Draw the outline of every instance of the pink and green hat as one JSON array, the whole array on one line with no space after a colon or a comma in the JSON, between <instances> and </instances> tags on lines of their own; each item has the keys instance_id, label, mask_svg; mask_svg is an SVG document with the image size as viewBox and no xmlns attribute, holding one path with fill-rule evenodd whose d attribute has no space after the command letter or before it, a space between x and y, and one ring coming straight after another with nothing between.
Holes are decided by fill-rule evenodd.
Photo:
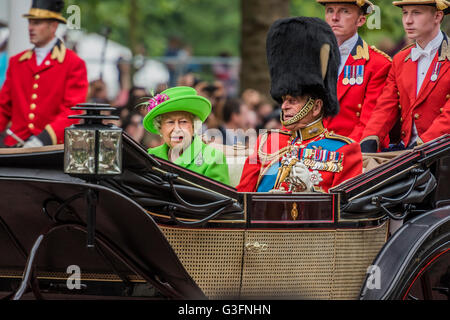
<instances>
[{"instance_id":1,"label":"pink and green hat","mask_svg":"<svg viewBox=\"0 0 450 320\"><path fill-rule=\"evenodd\" d=\"M159 133L157 129L154 125L154 119L158 116L170 112L183 111L191 113L198 117L203 122L206 120L211 111L211 104L208 99L198 95L195 89L188 87L180 86L167 89L149 100L146 104L149 111L142 123L147 131L157 134Z\"/></svg>"}]
</instances>

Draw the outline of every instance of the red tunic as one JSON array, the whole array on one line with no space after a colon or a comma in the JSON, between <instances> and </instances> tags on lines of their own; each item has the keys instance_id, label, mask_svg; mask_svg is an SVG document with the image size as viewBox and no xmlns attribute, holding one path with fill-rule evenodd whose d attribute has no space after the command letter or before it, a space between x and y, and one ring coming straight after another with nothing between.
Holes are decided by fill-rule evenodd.
<instances>
[{"instance_id":1,"label":"red tunic","mask_svg":"<svg viewBox=\"0 0 450 320\"><path fill-rule=\"evenodd\" d=\"M291 136L290 132L271 131L266 135L259 135L254 152L246 160L237 190L243 192L269 191L275 179L264 181L267 187L262 189L262 182L266 175L270 174L270 167L274 165L278 165L284 153L277 153L281 150L289 145L289 141ZM326 134L324 138L316 137L306 140L294 142L294 144L305 146L305 149L318 149L338 152L342 157L342 170L339 172L333 172L325 170L317 170L322 181L313 187L318 191L328 192L329 188L333 187L361 173L362 171L362 156L359 144L351 141L344 137L332 134ZM309 168L310 172L315 171ZM260 148L261 143L263 143L262 147Z\"/></svg>"},{"instance_id":2,"label":"red tunic","mask_svg":"<svg viewBox=\"0 0 450 320\"><path fill-rule=\"evenodd\" d=\"M79 103L85 102L88 89L87 73L85 63L72 51L65 48L63 44L58 42L53 49L43 61L41 65L37 66L35 53L31 50L23 52L11 58L7 72L6 80L0 92L0 132L5 130L9 122L11 122L10 129L24 141L33 135L39 135L45 129L51 139L52 144L60 144L64 142L64 129L79 120L69 120L67 116L81 113L69 109ZM8 135L4 141L4 145L13 146L18 142Z\"/></svg>"},{"instance_id":3,"label":"red tunic","mask_svg":"<svg viewBox=\"0 0 450 320\"><path fill-rule=\"evenodd\" d=\"M382 92L385 84L386 78L391 67L391 60L387 55L382 53L374 47L369 47L360 37L353 50L347 60L343 70L338 78L337 89L337 93L340 107L339 114L333 118L324 120L324 124L327 129L336 133L350 138L360 143L363 132L370 118L378 98ZM344 81L346 69L350 71L354 71L355 77L358 66L363 72L362 83L352 85ZM366 56L357 54L359 45L360 51L365 47L368 51ZM385 141L386 147L389 141Z\"/></svg>"},{"instance_id":4,"label":"red tunic","mask_svg":"<svg viewBox=\"0 0 450 320\"><path fill-rule=\"evenodd\" d=\"M363 138L370 136L377 136L380 140L387 136L399 117L401 122L401 138L405 146L409 145L411 137L413 121L415 123L419 137L423 142L427 142L447 133L450 133L450 61L449 44L446 36L444 36L445 45L441 46L429 68L418 95L416 95L417 89L417 62L410 59L411 47L400 52L393 58L393 65L387 79L387 83L363 134ZM431 79L437 63L439 71L435 82Z\"/></svg>"}]
</instances>

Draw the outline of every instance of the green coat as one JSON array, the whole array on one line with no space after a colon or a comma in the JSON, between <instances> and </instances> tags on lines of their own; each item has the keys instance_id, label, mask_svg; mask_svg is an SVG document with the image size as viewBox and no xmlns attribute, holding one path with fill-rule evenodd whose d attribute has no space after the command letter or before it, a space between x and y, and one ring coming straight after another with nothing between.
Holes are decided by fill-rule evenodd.
<instances>
[{"instance_id":1,"label":"green coat","mask_svg":"<svg viewBox=\"0 0 450 320\"><path fill-rule=\"evenodd\" d=\"M228 185L230 184L228 168L224 154L220 151L203 143L199 137L195 136L190 146L183 152L181 156L174 161L175 164ZM169 147L165 142L163 145L153 148L148 148L148 153L156 156L165 160L168 160L168 155Z\"/></svg>"}]
</instances>

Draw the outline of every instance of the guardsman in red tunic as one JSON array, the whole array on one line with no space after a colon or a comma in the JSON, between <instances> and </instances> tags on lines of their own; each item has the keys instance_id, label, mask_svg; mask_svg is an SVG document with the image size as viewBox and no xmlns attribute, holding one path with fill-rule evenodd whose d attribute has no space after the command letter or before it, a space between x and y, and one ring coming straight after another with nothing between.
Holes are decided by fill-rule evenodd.
<instances>
[{"instance_id":1,"label":"guardsman in red tunic","mask_svg":"<svg viewBox=\"0 0 450 320\"><path fill-rule=\"evenodd\" d=\"M440 25L445 14L450 14L450 2L443 0L407 0L394 2L394 6L401 6L403 14L403 25L408 37L416 41L416 43L404 49L393 58L393 65L389 74L386 85L369 122L366 127L361 144L362 152L375 152L379 150L379 141L388 135L389 131L399 118L401 123L401 141L399 146L391 146L391 148L400 149L411 148L434 139L444 134L450 133L450 38L440 30Z\"/></svg>"},{"instance_id":2,"label":"guardsman in red tunic","mask_svg":"<svg viewBox=\"0 0 450 320\"><path fill-rule=\"evenodd\" d=\"M88 89L88 83L85 63L72 51L66 48L62 42L55 35L59 22L66 23L60 13L65 3L61 0L34 0L29 13L23 16L29 19L29 30L30 42L35 45L34 49L20 53L10 59L6 80L0 93L0 132L7 129L7 135L3 142L4 146L10 146L36 147L63 143L65 128L77 122L77 120L70 120L67 116L80 113L69 109L79 103L85 102Z\"/></svg>"},{"instance_id":3,"label":"guardsman in red tunic","mask_svg":"<svg viewBox=\"0 0 450 320\"><path fill-rule=\"evenodd\" d=\"M363 26L366 21L366 15L373 11L373 5L370 1L328 0L316 0L325 6L325 20L331 27L336 37L341 55L337 88L337 92L340 108L338 115L324 121L325 127L329 130L348 137L359 143L364 129L369 120L377 100L383 89L391 64L391 58L374 46L369 46L358 34L358 28ZM384 146L388 145L390 139L386 139Z\"/></svg>"},{"instance_id":4,"label":"guardsman in red tunic","mask_svg":"<svg viewBox=\"0 0 450 320\"><path fill-rule=\"evenodd\" d=\"M317 18L298 17L277 20L270 28L267 39L267 57L271 78L271 96L282 105L281 121L284 127L283 131L270 131L258 137L255 150L246 160L240 182L236 189L240 192L293 192L316 191L328 192L330 188L361 173L362 169L362 157L359 144L348 138L330 133L323 125L322 119L337 114L339 107L336 95L336 82L340 56L335 37L330 27L323 21Z\"/></svg>"}]
</instances>

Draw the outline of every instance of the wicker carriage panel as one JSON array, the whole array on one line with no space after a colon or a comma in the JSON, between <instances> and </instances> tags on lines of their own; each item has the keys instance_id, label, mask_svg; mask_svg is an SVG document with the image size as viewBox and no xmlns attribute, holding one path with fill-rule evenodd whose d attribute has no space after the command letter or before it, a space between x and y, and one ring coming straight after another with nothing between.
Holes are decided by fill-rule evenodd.
<instances>
[{"instance_id":1,"label":"wicker carriage panel","mask_svg":"<svg viewBox=\"0 0 450 320\"><path fill-rule=\"evenodd\" d=\"M184 266L194 280L202 290L208 297L213 299L224 298L235 298L239 297L239 293L241 276L244 230L236 231L232 230L184 229L160 226L166 237Z\"/></svg>"},{"instance_id":2,"label":"wicker carriage panel","mask_svg":"<svg viewBox=\"0 0 450 320\"><path fill-rule=\"evenodd\" d=\"M332 272L333 270L335 231L319 232L308 232L297 230L289 232L273 232L269 231L247 232L245 241L246 245L256 242L267 245L266 250L262 251L247 251L245 255L241 296L256 299L261 297L274 298L303 298L324 299L331 298Z\"/></svg>"},{"instance_id":3,"label":"wicker carriage panel","mask_svg":"<svg viewBox=\"0 0 450 320\"><path fill-rule=\"evenodd\" d=\"M248 298L257 298L261 297L276 298L331 299L356 299L366 274L367 268L371 263L386 241L387 229L387 222L381 226L374 229L358 230L315 231L309 232L300 230L288 232L247 232L245 244L256 242L267 245L264 250L246 252L244 259L244 265L241 296Z\"/></svg>"},{"instance_id":4,"label":"wicker carriage panel","mask_svg":"<svg viewBox=\"0 0 450 320\"><path fill-rule=\"evenodd\" d=\"M357 298L368 267L386 241L387 223L374 229L338 230L264 230L256 231L204 229L184 229L161 226L161 228L183 264L192 277L208 297L213 299L226 298L241 298L250 299L265 298L326 299L353 299Z\"/></svg>"},{"instance_id":5,"label":"wicker carriage panel","mask_svg":"<svg viewBox=\"0 0 450 320\"><path fill-rule=\"evenodd\" d=\"M380 227L368 230L356 230L352 231L338 230L336 234L337 238L336 245L336 270L334 275L333 290L333 294L332 299L357 299L362 285L366 275L367 269L371 264L383 246L386 240L388 228L388 224L386 223Z\"/></svg>"}]
</instances>

